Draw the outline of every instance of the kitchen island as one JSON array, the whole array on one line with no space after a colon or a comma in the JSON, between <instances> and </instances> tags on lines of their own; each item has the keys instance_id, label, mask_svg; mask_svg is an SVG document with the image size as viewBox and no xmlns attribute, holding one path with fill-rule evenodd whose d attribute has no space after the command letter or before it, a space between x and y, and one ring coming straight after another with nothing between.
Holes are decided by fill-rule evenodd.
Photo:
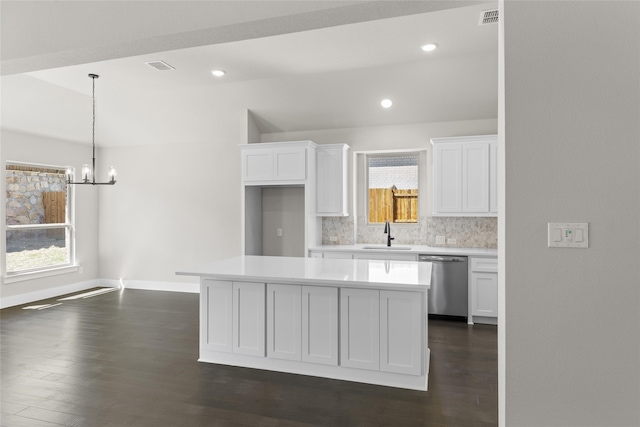
<instances>
[{"instance_id":1,"label":"kitchen island","mask_svg":"<svg viewBox=\"0 0 640 427\"><path fill-rule=\"evenodd\" d=\"M180 271L175 274L200 277L200 356L198 361L308 375L419 390L427 390L429 365L427 301L431 277L431 263L424 262L245 256L240 256Z\"/></svg>"}]
</instances>

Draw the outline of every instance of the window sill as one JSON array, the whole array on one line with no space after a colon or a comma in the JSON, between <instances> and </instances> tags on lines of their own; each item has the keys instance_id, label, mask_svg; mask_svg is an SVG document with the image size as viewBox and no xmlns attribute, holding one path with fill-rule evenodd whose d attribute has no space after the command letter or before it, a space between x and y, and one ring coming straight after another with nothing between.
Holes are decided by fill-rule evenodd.
<instances>
[{"instance_id":1,"label":"window sill","mask_svg":"<svg viewBox=\"0 0 640 427\"><path fill-rule=\"evenodd\" d=\"M50 268L50 269L27 272L11 274L7 274L4 278L4 283L7 284L24 281L48 277L57 275L77 272L79 269L79 265L66 265L68 266L56 267Z\"/></svg>"}]
</instances>

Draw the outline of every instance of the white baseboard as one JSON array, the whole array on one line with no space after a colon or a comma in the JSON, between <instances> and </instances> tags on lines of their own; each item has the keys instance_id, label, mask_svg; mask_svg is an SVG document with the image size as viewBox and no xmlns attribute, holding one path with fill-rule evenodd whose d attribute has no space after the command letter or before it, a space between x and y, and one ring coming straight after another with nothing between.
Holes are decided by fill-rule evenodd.
<instances>
[{"instance_id":1,"label":"white baseboard","mask_svg":"<svg viewBox=\"0 0 640 427\"><path fill-rule=\"evenodd\" d=\"M125 289L138 289L142 290L165 291L177 292L198 293L200 292L200 285L197 283L173 282L145 281L141 280L122 280ZM120 287L120 281L116 280L107 280L104 282L116 282Z\"/></svg>"},{"instance_id":2,"label":"white baseboard","mask_svg":"<svg viewBox=\"0 0 640 427\"><path fill-rule=\"evenodd\" d=\"M51 298L71 293L85 290L97 287L110 287L119 288L124 286L125 289L133 289L195 293L199 293L199 283L165 282L133 280L101 279L93 279L95 280L86 281L22 294L13 296L0 298L0 309L11 307Z\"/></svg>"},{"instance_id":3,"label":"white baseboard","mask_svg":"<svg viewBox=\"0 0 640 427\"><path fill-rule=\"evenodd\" d=\"M0 298L0 308L2 309L15 306L51 298L71 293L102 286L108 287L113 286L98 278L93 280L85 281L57 287L6 297ZM118 285L114 287L119 287L119 283Z\"/></svg>"}]
</instances>

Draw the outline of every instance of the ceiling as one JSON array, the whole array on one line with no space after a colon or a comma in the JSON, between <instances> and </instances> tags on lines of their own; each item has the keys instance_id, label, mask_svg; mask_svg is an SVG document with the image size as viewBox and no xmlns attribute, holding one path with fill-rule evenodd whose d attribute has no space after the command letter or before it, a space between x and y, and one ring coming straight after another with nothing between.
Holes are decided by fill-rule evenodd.
<instances>
[{"instance_id":1,"label":"ceiling","mask_svg":"<svg viewBox=\"0 0 640 427\"><path fill-rule=\"evenodd\" d=\"M148 9L98 11L105 17L109 13L132 14L109 40L98 37L108 31L98 31L87 40L59 37L48 46L24 38L15 46L3 42L2 127L66 140L91 143L91 72L101 75L96 82L97 112L96 143L103 146L123 146L147 144L213 142L234 136L227 123L243 126L247 110L251 111L262 133L298 131L460 120L497 118L497 25L477 25L481 12L497 5L490 3L464 2L408 2L402 16L400 7L382 7L390 2L320 2L312 1L278 2L265 1L207 2L188 2L192 5L217 6L214 18L197 18L206 15L203 8L190 9L190 20L168 8L182 2L58 2L88 8L86 13L96 14L91 3L141 6L159 3L163 18L151 24ZM29 31L9 14L3 5L3 40L7 37L5 21L11 21L15 38ZM159 60L169 63L176 70L156 71L144 63ZM31 17L30 25L44 25L25 11L8 9L17 17ZM439 49L429 54L419 49L426 42L436 42ZM226 76L216 79L209 72L216 67L228 71ZM395 102L388 111L380 107L380 99L387 97ZM37 15L56 15L47 1ZM135 12L147 18L144 25L134 18ZM181 16L167 24L166 15ZM57 22L74 28L74 22ZM69 11L54 10L64 17Z\"/></svg>"}]
</instances>

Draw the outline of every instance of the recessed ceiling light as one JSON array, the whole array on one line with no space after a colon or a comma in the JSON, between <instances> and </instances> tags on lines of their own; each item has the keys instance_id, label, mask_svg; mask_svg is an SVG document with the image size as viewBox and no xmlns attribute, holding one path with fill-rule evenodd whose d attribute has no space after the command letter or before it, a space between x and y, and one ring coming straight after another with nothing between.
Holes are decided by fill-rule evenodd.
<instances>
[{"instance_id":1,"label":"recessed ceiling light","mask_svg":"<svg viewBox=\"0 0 640 427\"><path fill-rule=\"evenodd\" d=\"M384 108L390 108L393 104L392 100L388 99L383 99L380 104Z\"/></svg>"},{"instance_id":2,"label":"recessed ceiling light","mask_svg":"<svg viewBox=\"0 0 640 427\"><path fill-rule=\"evenodd\" d=\"M223 70L217 69L211 71L212 75L216 77L221 77L225 75L227 73Z\"/></svg>"},{"instance_id":3,"label":"recessed ceiling light","mask_svg":"<svg viewBox=\"0 0 640 427\"><path fill-rule=\"evenodd\" d=\"M421 49L426 52L430 52L436 49L438 45L435 43L428 43L421 46Z\"/></svg>"}]
</instances>

